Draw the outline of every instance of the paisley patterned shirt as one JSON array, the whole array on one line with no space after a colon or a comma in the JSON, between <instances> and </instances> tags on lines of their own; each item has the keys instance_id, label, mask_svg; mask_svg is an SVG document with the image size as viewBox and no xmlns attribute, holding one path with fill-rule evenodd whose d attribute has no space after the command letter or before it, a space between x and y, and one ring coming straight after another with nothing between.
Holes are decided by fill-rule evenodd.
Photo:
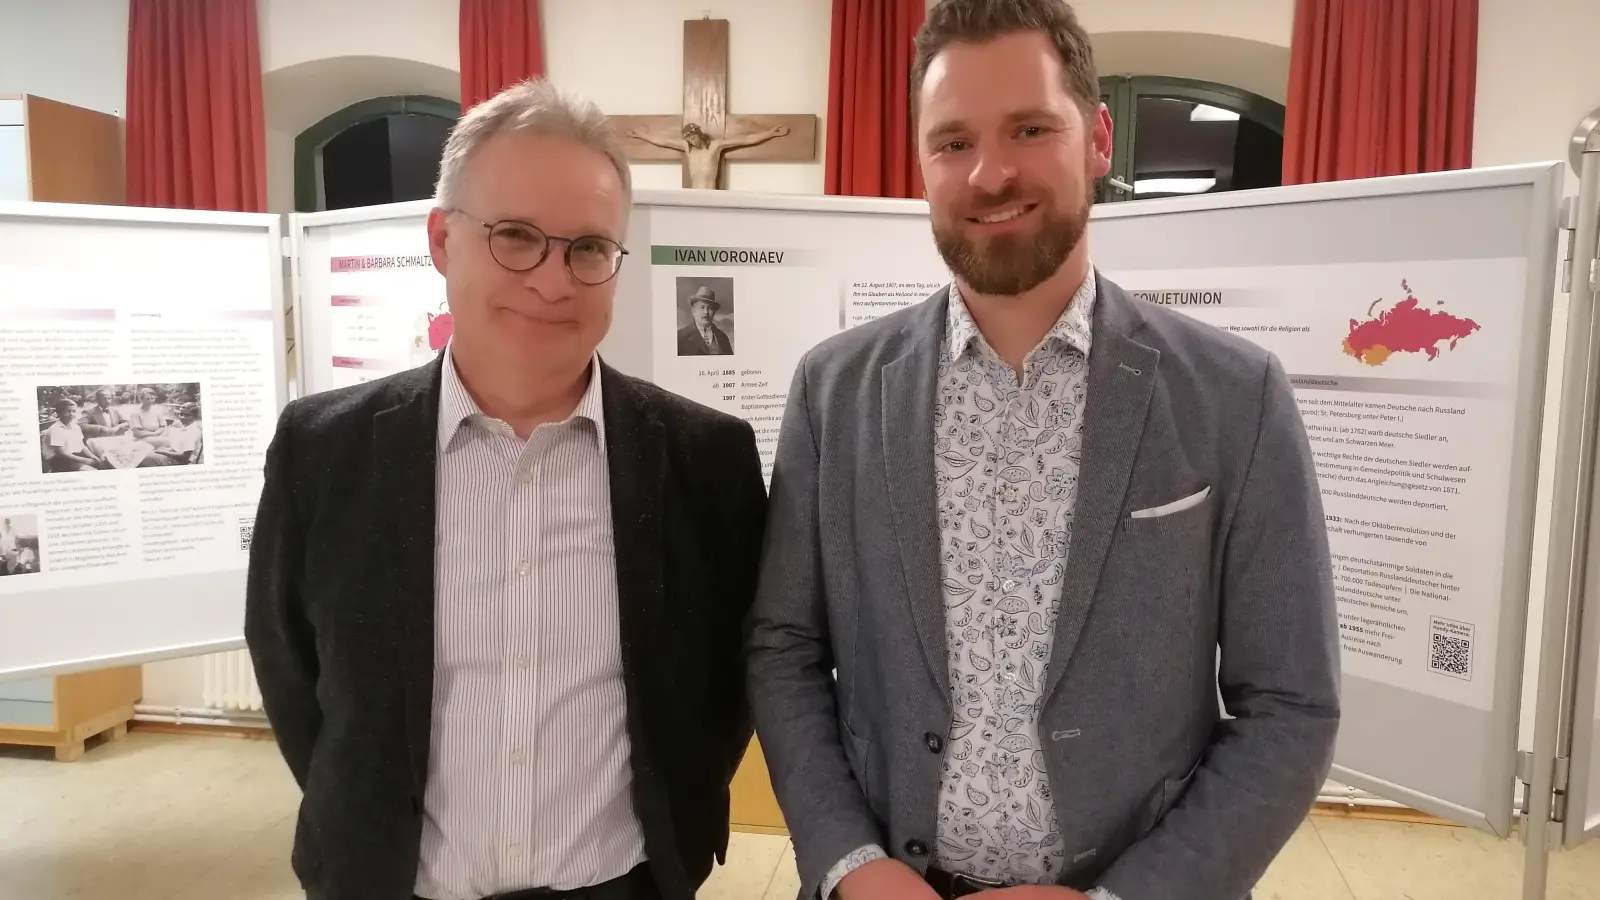
<instances>
[{"instance_id":1,"label":"paisley patterned shirt","mask_svg":"<svg viewBox=\"0 0 1600 900\"><path fill-rule=\"evenodd\" d=\"M1013 884L1048 884L1059 876L1065 849L1056 820L1037 722L1071 537L1080 465L1094 279L1086 280L1046 338L1024 358L1021 377L990 348L956 291L952 293L934 417L937 493L953 719L944 761L935 862L942 869Z\"/></svg>"},{"instance_id":2,"label":"paisley patterned shirt","mask_svg":"<svg viewBox=\"0 0 1600 900\"><path fill-rule=\"evenodd\" d=\"M953 719L942 770L935 867L1008 884L1050 884L1060 875L1065 849L1057 823L1037 722L1071 537L1080 465L1095 282L1092 268L1060 319L1024 361L1021 377L994 352L977 327L958 291L952 284L934 411L937 496ZM824 884L826 898L846 873L885 854L870 846L841 861ZM1090 897L1111 896L1098 889Z\"/></svg>"}]
</instances>

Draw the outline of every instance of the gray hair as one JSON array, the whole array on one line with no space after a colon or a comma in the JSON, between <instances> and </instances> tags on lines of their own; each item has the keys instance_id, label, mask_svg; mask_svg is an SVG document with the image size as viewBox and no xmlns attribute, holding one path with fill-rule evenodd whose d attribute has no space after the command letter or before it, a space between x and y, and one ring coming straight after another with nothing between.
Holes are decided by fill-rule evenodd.
<instances>
[{"instance_id":1,"label":"gray hair","mask_svg":"<svg viewBox=\"0 0 1600 900\"><path fill-rule=\"evenodd\" d=\"M436 190L436 204L453 210L466 175L467 165L476 149L493 137L503 134L533 134L568 137L608 158L616 170L622 185L626 209L632 205L631 172L625 150L610 121L597 105L578 94L561 89L547 79L535 78L512 85L493 97L471 108L453 127L443 150Z\"/></svg>"}]
</instances>

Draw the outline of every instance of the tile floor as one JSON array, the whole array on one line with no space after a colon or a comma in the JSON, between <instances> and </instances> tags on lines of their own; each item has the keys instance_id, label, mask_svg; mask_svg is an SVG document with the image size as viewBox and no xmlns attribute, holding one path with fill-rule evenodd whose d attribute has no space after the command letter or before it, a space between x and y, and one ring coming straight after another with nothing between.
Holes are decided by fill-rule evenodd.
<instances>
[{"instance_id":1,"label":"tile floor","mask_svg":"<svg viewBox=\"0 0 1600 900\"><path fill-rule=\"evenodd\" d=\"M92 746L81 762L57 764L46 752L0 747L0 900L298 900L302 897L287 864L297 798L295 787L270 741L134 732L121 742ZM1467 829L1314 816L1302 827L1258 887L1256 900L1515 900L1521 896L1522 846ZM799 889L792 849L786 839L735 833L727 867L719 869L701 893L701 900L793 900ZM1548 900L1600 900L1600 845L1599 841L1577 851L1553 856Z\"/></svg>"}]
</instances>

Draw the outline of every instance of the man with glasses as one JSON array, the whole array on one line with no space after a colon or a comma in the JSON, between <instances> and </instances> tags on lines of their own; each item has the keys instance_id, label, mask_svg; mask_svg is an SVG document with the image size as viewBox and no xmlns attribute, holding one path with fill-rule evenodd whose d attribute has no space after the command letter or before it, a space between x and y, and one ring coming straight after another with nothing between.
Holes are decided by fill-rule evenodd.
<instances>
[{"instance_id":1,"label":"man with glasses","mask_svg":"<svg viewBox=\"0 0 1600 900\"><path fill-rule=\"evenodd\" d=\"M536 80L509 89L465 114L447 142L427 237L455 325L438 359L390 378L302 398L285 409L271 445L250 558L245 630L266 707L285 760L304 791L291 863L312 900L455 900L582 897L588 900L691 900L728 844L728 786L751 736L740 650L741 622L753 595L766 507L760 463L751 426L613 370L596 351L610 324L631 199L628 163L604 115L592 105Z\"/></svg>"}]
</instances>

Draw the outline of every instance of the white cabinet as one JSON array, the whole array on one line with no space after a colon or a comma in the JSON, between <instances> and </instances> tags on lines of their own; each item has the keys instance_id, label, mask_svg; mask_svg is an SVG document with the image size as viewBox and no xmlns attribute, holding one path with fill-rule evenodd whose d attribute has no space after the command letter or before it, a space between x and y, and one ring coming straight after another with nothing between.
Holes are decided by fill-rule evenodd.
<instances>
[{"instance_id":1,"label":"white cabinet","mask_svg":"<svg viewBox=\"0 0 1600 900\"><path fill-rule=\"evenodd\" d=\"M29 199L29 191L26 138L23 125L0 125L0 201L23 201Z\"/></svg>"},{"instance_id":2,"label":"white cabinet","mask_svg":"<svg viewBox=\"0 0 1600 900\"><path fill-rule=\"evenodd\" d=\"M0 201L29 200L29 187L27 145L24 127L24 103L22 99L0 98Z\"/></svg>"}]
</instances>

